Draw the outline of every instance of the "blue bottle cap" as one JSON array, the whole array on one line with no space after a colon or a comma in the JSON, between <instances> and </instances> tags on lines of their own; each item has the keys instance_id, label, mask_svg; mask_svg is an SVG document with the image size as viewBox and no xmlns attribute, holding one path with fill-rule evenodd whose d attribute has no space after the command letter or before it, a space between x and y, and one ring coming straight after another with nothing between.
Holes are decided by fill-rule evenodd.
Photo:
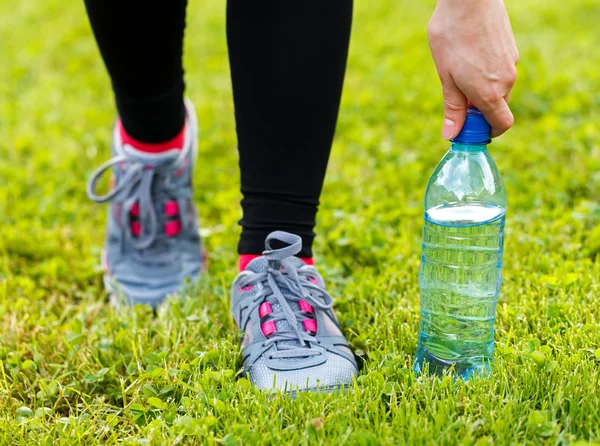
<instances>
[{"instance_id":1,"label":"blue bottle cap","mask_svg":"<svg viewBox=\"0 0 600 446\"><path fill-rule=\"evenodd\" d=\"M481 112L476 108L468 108L465 122L461 132L451 141L460 144L487 144L491 142L491 127Z\"/></svg>"}]
</instances>

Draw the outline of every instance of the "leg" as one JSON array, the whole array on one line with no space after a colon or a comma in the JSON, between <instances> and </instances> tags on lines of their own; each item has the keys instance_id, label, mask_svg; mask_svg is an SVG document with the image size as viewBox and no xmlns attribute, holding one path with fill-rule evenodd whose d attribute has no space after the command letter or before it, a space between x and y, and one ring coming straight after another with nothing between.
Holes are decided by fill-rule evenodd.
<instances>
[{"instance_id":1,"label":"leg","mask_svg":"<svg viewBox=\"0 0 600 446\"><path fill-rule=\"evenodd\" d=\"M185 109L183 99L184 86L182 58L186 6L187 0L171 0L167 2L136 0L84 0L93 30L112 82L121 121L126 133L136 140L148 143L159 143L175 137L182 129L185 119Z\"/></svg>"},{"instance_id":2,"label":"leg","mask_svg":"<svg viewBox=\"0 0 600 446\"><path fill-rule=\"evenodd\" d=\"M311 257L316 214L336 123L345 71L352 16L352 0L285 0L229 0L227 10L227 31L237 126L243 199L242 235L238 248L240 254L260 254L264 248L264 240L271 231L281 229L301 235L303 245L300 257Z\"/></svg>"},{"instance_id":3,"label":"leg","mask_svg":"<svg viewBox=\"0 0 600 446\"><path fill-rule=\"evenodd\" d=\"M242 235L238 248L240 255L240 273L232 285L231 308L240 331L244 332L242 347L245 371L256 387L267 390L275 387L285 391L308 390L326 391L348 385L356 375L357 365L331 308L333 302L318 271L310 261L316 214L336 123L346 62L352 14L352 0L228 0L228 38L236 113L243 197ZM268 248L264 256L255 256L263 251L265 244Z\"/></svg>"},{"instance_id":4,"label":"leg","mask_svg":"<svg viewBox=\"0 0 600 446\"><path fill-rule=\"evenodd\" d=\"M110 202L105 242L102 259L105 271L104 279L106 287L114 302L141 303L157 307L167 295L180 293L197 280L202 272L203 257L197 227L192 182L192 176L197 144L196 116L192 106L184 104L183 95L184 89L182 55L185 22L186 0L172 0L165 2L150 0L85 0L92 26L113 84L119 116L113 136L112 159L100 167L92 177L88 189L88 196L96 202ZM101 196L96 194L95 186L99 178L112 169L111 192Z\"/></svg>"}]
</instances>

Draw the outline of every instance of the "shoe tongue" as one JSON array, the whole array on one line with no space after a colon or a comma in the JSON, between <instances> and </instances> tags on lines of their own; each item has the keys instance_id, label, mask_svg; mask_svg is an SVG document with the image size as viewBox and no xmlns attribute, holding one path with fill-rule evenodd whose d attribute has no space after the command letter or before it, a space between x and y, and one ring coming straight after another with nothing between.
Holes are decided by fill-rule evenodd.
<instances>
[{"instance_id":1,"label":"shoe tongue","mask_svg":"<svg viewBox=\"0 0 600 446\"><path fill-rule=\"evenodd\" d=\"M264 256L260 256L250 261L247 265L245 269L252 272L256 273L260 273L268 271L269 265L268 261Z\"/></svg>"},{"instance_id":2,"label":"shoe tongue","mask_svg":"<svg viewBox=\"0 0 600 446\"><path fill-rule=\"evenodd\" d=\"M172 163L177 159L181 152L178 150L171 150L160 153L150 153L136 149L136 148L128 144L124 144L121 149L125 155L149 166L153 166L157 167Z\"/></svg>"},{"instance_id":3,"label":"shoe tongue","mask_svg":"<svg viewBox=\"0 0 600 446\"><path fill-rule=\"evenodd\" d=\"M269 262L266 257L260 256L250 261L246 267L246 270L253 272L258 273L266 272L269 267ZM304 261L297 257L289 257L288 260L294 268L298 269L306 265Z\"/></svg>"},{"instance_id":4,"label":"shoe tongue","mask_svg":"<svg viewBox=\"0 0 600 446\"><path fill-rule=\"evenodd\" d=\"M291 257L290 259L290 263L297 269L298 269L306 265L306 263L299 258L297 257Z\"/></svg>"}]
</instances>

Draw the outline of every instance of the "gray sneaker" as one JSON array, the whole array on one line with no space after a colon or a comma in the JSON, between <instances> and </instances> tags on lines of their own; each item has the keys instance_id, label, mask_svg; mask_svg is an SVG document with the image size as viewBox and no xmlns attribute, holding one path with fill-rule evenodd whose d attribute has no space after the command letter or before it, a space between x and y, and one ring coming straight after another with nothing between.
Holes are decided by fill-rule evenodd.
<instances>
[{"instance_id":1,"label":"gray sneaker","mask_svg":"<svg viewBox=\"0 0 600 446\"><path fill-rule=\"evenodd\" d=\"M113 303L146 304L156 308L168 295L181 292L185 285L197 281L203 269L204 258L197 226L197 214L193 201L192 174L197 152L197 142L198 132L195 112L191 103L187 102L186 130L183 150L175 150L162 154L141 154L127 144L122 144L120 135L116 128L113 137L113 158L100 167L91 177L87 191L89 198L97 202L110 202L105 244L101 260L105 271L104 282ZM105 195L99 196L94 193L97 180L112 167L112 189Z\"/></svg>"},{"instance_id":2,"label":"gray sneaker","mask_svg":"<svg viewBox=\"0 0 600 446\"><path fill-rule=\"evenodd\" d=\"M251 261L245 271L240 272L232 285L231 306L234 318L243 334L242 345L244 369L257 388L265 390L276 389L292 392L308 390L330 391L350 384L357 371L356 361L341 331L337 320L332 310L333 299L325 289L324 281L315 268L306 264L294 255L300 252L302 244L300 237L286 232L277 231L270 234L265 241L266 250L263 255ZM279 249L271 249L273 239L290 245Z\"/></svg>"}]
</instances>

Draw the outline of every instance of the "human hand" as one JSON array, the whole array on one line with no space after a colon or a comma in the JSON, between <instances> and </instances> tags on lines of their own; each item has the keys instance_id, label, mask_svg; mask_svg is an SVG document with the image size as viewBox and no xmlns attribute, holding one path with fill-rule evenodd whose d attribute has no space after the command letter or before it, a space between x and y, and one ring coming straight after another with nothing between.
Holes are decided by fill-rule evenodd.
<instances>
[{"instance_id":1,"label":"human hand","mask_svg":"<svg viewBox=\"0 0 600 446\"><path fill-rule=\"evenodd\" d=\"M513 125L514 118L508 104L517 75L516 66L519 56L508 15L502 0L439 0L429 23L428 34L430 47L442 85L444 100L444 117L442 134L445 139L451 139L459 133L465 121L467 107L471 104L480 110L492 127L492 138L502 134Z\"/></svg>"}]
</instances>

